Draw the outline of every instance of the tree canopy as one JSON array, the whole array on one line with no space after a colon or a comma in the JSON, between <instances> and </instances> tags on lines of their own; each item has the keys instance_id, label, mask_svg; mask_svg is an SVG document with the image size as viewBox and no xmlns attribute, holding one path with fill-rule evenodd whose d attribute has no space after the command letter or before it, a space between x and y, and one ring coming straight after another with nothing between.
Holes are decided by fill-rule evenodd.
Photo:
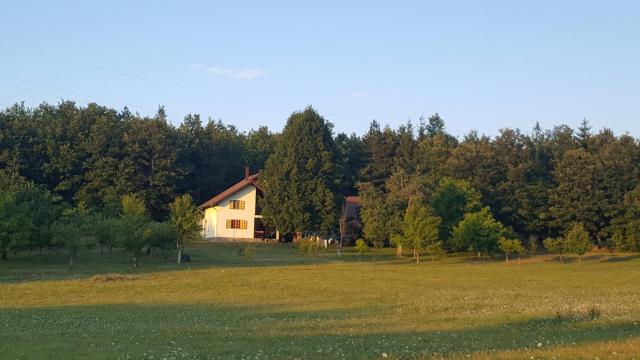
<instances>
[{"instance_id":1,"label":"tree canopy","mask_svg":"<svg viewBox=\"0 0 640 360\"><path fill-rule=\"evenodd\" d=\"M322 118L313 108L309 107L303 111L293 113L289 118L272 155L268 160L259 181L264 191L262 209L264 217L282 232L305 233L329 232L335 227L338 216L338 203L337 190L339 178L336 173L336 149L332 134L332 125Z\"/></svg>"}]
</instances>

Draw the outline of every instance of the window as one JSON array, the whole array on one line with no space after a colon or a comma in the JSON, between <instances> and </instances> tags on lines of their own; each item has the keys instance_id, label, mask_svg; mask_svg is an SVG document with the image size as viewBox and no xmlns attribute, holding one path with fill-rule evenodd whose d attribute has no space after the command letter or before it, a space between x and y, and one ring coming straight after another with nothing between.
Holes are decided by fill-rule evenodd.
<instances>
[{"instance_id":1,"label":"window","mask_svg":"<svg viewBox=\"0 0 640 360\"><path fill-rule=\"evenodd\" d=\"M247 229L247 220L227 219L226 222L226 228L229 229Z\"/></svg>"},{"instance_id":2,"label":"window","mask_svg":"<svg viewBox=\"0 0 640 360\"><path fill-rule=\"evenodd\" d=\"M235 209L244 210L245 208L245 201L241 200L231 200L229 205L230 207L230 209Z\"/></svg>"}]
</instances>

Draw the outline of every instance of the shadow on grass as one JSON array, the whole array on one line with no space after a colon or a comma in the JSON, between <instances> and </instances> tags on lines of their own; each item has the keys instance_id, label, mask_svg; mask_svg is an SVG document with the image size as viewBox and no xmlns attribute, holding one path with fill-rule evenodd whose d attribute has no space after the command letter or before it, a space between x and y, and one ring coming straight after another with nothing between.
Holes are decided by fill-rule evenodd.
<instances>
[{"instance_id":1,"label":"shadow on grass","mask_svg":"<svg viewBox=\"0 0 640 360\"><path fill-rule=\"evenodd\" d=\"M436 354L448 356L497 351L524 351L528 349L542 350L565 346L584 346L595 343L623 340L637 340L640 336L640 326L633 322L620 322L610 323L578 317L566 318L536 318L490 325L483 325L480 319L468 319L469 326L439 330L403 330L418 325L404 315L372 308L345 308L311 311L288 311L266 306L251 307L174 305L170 306L107 305L103 306L71 306L60 308L3 309L0 313L0 347L8 358L29 357L39 353L62 354L67 358L119 358L129 354L132 358L139 358L146 354L164 355L177 351L188 358L223 358L232 355L238 358L377 358L384 352L391 357L416 357Z\"/></svg>"},{"instance_id":2,"label":"shadow on grass","mask_svg":"<svg viewBox=\"0 0 640 360\"><path fill-rule=\"evenodd\" d=\"M6 261L0 261L0 283L68 279L81 279L104 273L134 274L191 269L203 269L215 267L259 267L306 266L315 264L315 260L311 255L301 259L293 244L273 243L211 242L197 242L188 247L186 251L191 257L191 262L176 265L175 252L171 252L165 261L159 253L153 256L143 255L139 262L139 268L133 267L129 254L119 250L114 250L110 257L106 250L103 254L97 249L79 252L73 269L68 268L68 254L64 252L46 252L42 255L33 255L30 260L27 253L11 254L10 259ZM338 257L335 247L322 252L319 257L319 265L335 263L353 263L359 261L358 256L352 249L346 247L342 257ZM392 262L396 258L384 252L376 255L376 262L380 264ZM251 257L241 256L241 250L249 245L253 249ZM363 257L362 262L371 261L371 257Z\"/></svg>"},{"instance_id":3,"label":"shadow on grass","mask_svg":"<svg viewBox=\"0 0 640 360\"><path fill-rule=\"evenodd\" d=\"M605 261L610 262L620 262L633 260L638 259L640 258L640 254L636 254L632 255L617 255L611 256Z\"/></svg>"}]
</instances>

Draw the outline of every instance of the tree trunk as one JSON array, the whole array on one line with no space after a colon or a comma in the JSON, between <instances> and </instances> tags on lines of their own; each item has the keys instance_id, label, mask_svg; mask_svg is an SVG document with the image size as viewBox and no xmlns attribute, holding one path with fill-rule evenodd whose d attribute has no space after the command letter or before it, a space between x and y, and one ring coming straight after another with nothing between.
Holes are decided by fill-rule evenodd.
<instances>
[{"instance_id":1,"label":"tree trunk","mask_svg":"<svg viewBox=\"0 0 640 360\"><path fill-rule=\"evenodd\" d=\"M138 258L135 252L133 252L132 256L133 264L134 268L138 269Z\"/></svg>"},{"instance_id":2,"label":"tree trunk","mask_svg":"<svg viewBox=\"0 0 640 360\"><path fill-rule=\"evenodd\" d=\"M177 264L181 264L182 250L183 249L177 249Z\"/></svg>"},{"instance_id":3,"label":"tree trunk","mask_svg":"<svg viewBox=\"0 0 640 360\"><path fill-rule=\"evenodd\" d=\"M43 255L42 254L43 247L41 246L39 246L39 255Z\"/></svg>"},{"instance_id":4,"label":"tree trunk","mask_svg":"<svg viewBox=\"0 0 640 360\"><path fill-rule=\"evenodd\" d=\"M562 264L564 262L563 259L562 253L559 254L560 258Z\"/></svg>"},{"instance_id":5,"label":"tree trunk","mask_svg":"<svg viewBox=\"0 0 640 360\"><path fill-rule=\"evenodd\" d=\"M506 264L508 265L509 264L509 260L508 253L505 253Z\"/></svg>"},{"instance_id":6,"label":"tree trunk","mask_svg":"<svg viewBox=\"0 0 640 360\"><path fill-rule=\"evenodd\" d=\"M518 264L519 268L521 264L520 262L521 258L519 254L518 259Z\"/></svg>"},{"instance_id":7,"label":"tree trunk","mask_svg":"<svg viewBox=\"0 0 640 360\"><path fill-rule=\"evenodd\" d=\"M74 261L74 254L72 253L70 254L69 263L69 268L70 270L73 269Z\"/></svg>"},{"instance_id":8,"label":"tree trunk","mask_svg":"<svg viewBox=\"0 0 640 360\"><path fill-rule=\"evenodd\" d=\"M316 268L320 267L319 266L319 256L316 252L315 256Z\"/></svg>"},{"instance_id":9,"label":"tree trunk","mask_svg":"<svg viewBox=\"0 0 640 360\"><path fill-rule=\"evenodd\" d=\"M28 259L30 262L32 257L32 253L33 247L31 246L29 246L29 252Z\"/></svg>"},{"instance_id":10,"label":"tree trunk","mask_svg":"<svg viewBox=\"0 0 640 360\"><path fill-rule=\"evenodd\" d=\"M103 254L104 243L103 245L101 242L100 247L100 254Z\"/></svg>"},{"instance_id":11,"label":"tree trunk","mask_svg":"<svg viewBox=\"0 0 640 360\"><path fill-rule=\"evenodd\" d=\"M396 252L396 256L398 257L402 257L402 245L397 245Z\"/></svg>"},{"instance_id":12,"label":"tree trunk","mask_svg":"<svg viewBox=\"0 0 640 360\"><path fill-rule=\"evenodd\" d=\"M109 245L108 250L109 250L108 257L111 258L112 254L112 250L113 246Z\"/></svg>"},{"instance_id":13,"label":"tree trunk","mask_svg":"<svg viewBox=\"0 0 640 360\"><path fill-rule=\"evenodd\" d=\"M582 255L578 254L579 262L580 265L581 263L581 256Z\"/></svg>"},{"instance_id":14,"label":"tree trunk","mask_svg":"<svg viewBox=\"0 0 640 360\"><path fill-rule=\"evenodd\" d=\"M479 260L482 260L481 253L482 252L478 251L477 256Z\"/></svg>"},{"instance_id":15,"label":"tree trunk","mask_svg":"<svg viewBox=\"0 0 640 360\"><path fill-rule=\"evenodd\" d=\"M419 252L416 251L416 264L419 264L420 262L420 257Z\"/></svg>"}]
</instances>

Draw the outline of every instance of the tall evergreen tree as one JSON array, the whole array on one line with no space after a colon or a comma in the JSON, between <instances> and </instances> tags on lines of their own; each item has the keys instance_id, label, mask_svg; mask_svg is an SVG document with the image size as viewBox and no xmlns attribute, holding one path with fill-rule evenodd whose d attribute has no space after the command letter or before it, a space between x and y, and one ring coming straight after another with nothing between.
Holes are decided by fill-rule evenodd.
<instances>
[{"instance_id":1,"label":"tall evergreen tree","mask_svg":"<svg viewBox=\"0 0 640 360\"><path fill-rule=\"evenodd\" d=\"M298 238L302 233L329 232L336 226L338 217L337 180L335 170L336 152L332 134L332 126L312 108L308 107L304 111L293 113L289 118L273 154L268 160L264 171L259 181L264 190L264 197L262 201L262 211L267 221L282 232L295 233Z\"/></svg>"}]
</instances>

